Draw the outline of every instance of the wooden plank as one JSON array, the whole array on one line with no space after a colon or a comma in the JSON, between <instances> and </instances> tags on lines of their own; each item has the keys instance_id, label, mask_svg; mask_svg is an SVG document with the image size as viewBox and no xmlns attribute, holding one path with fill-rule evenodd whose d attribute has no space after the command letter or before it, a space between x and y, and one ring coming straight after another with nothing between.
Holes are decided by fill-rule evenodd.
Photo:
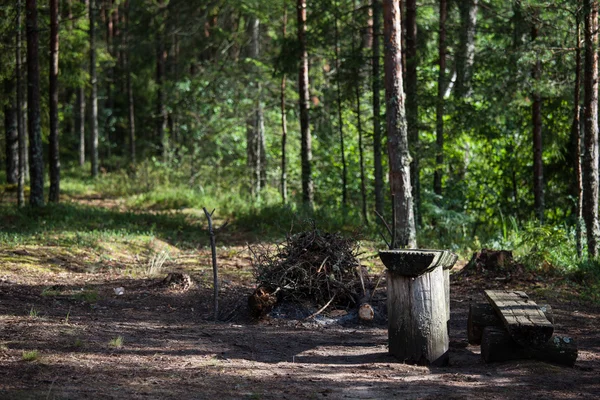
<instances>
[{"instance_id":1,"label":"wooden plank","mask_svg":"<svg viewBox=\"0 0 600 400\"><path fill-rule=\"evenodd\" d=\"M484 294L503 322L506 329L513 339L519 344L523 346L539 346L548 342L553 333L554 328L552 324L546 317L539 307L523 292L513 291L502 291L486 290Z\"/></svg>"}]
</instances>

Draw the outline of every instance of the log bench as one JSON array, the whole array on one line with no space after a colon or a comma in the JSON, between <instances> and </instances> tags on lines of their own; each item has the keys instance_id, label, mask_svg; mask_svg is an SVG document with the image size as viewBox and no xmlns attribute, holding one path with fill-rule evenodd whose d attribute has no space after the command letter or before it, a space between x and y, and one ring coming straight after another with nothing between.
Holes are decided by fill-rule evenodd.
<instances>
[{"instance_id":1,"label":"log bench","mask_svg":"<svg viewBox=\"0 0 600 400\"><path fill-rule=\"evenodd\" d=\"M528 297L524 292L516 291L507 291L485 290L485 296L490 304L474 304L470 306L467 328L469 343L474 344L481 344L481 354L486 363L498 361L529 359L552 362L564 365L573 366L577 358L578 351L576 343L572 338L553 335L554 329L554 320L551 307L547 305L539 306Z\"/></svg>"}]
</instances>

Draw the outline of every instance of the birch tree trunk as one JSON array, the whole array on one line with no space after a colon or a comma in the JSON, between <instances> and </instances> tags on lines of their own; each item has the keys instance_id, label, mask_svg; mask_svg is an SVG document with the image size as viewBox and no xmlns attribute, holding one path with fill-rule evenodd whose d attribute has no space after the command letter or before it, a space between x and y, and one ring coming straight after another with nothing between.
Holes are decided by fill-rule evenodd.
<instances>
[{"instance_id":1,"label":"birch tree trunk","mask_svg":"<svg viewBox=\"0 0 600 400\"><path fill-rule=\"evenodd\" d=\"M297 0L298 40L300 48L299 89L300 123L301 129L301 158L302 170L301 174L302 186L302 196L304 205L310 209L314 209L314 189L312 177L312 144L309 121L309 88L308 65L307 43L306 34L306 0Z\"/></svg>"},{"instance_id":2,"label":"birch tree trunk","mask_svg":"<svg viewBox=\"0 0 600 400\"><path fill-rule=\"evenodd\" d=\"M478 0L463 0L458 2L460 17L460 24L459 43L456 56L456 79L454 87L455 94L457 98L471 97L471 84L475 54L475 37L477 20L478 4Z\"/></svg>"},{"instance_id":3,"label":"birch tree trunk","mask_svg":"<svg viewBox=\"0 0 600 400\"><path fill-rule=\"evenodd\" d=\"M91 130L90 146L91 160L91 176L95 178L98 174L98 138L99 134L98 119L98 91L97 84L96 61L95 25L95 6L96 0L89 0L89 16L90 54L90 72L91 94L90 102L91 104L90 124Z\"/></svg>"},{"instance_id":4,"label":"birch tree trunk","mask_svg":"<svg viewBox=\"0 0 600 400\"><path fill-rule=\"evenodd\" d=\"M338 125L340 149L341 160L342 164L342 204L345 208L347 205L347 168L345 156L345 151L343 127L342 108L341 80L340 73L341 75L339 57L339 14L338 16L339 8L339 1L336 4L336 9L334 17L334 52L335 56L336 80L336 89Z\"/></svg>"},{"instance_id":5,"label":"birch tree trunk","mask_svg":"<svg viewBox=\"0 0 600 400\"><path fill-rule=\"evenodd\" d=\"M286 103L286 75L283 73L281 84L281 101L280 105L281 113L281 125L282 129L281 148L281 177L280 181L282 201L285 205L287 202L287 165L286 155L287 133ZM287 10L284 9L282 33L283 39L285 40L287 33ZM284 0L284 8L286 2Z\"/></svg>"},{"instance_id":6,"label":"birch tree trunk","mask_svg":"<svg viewBox=\"0 0 600 400\"><path fill-rule=\"evenodd\" d=\"M434 193L440 197L442 194L442 181L444 157L444 123L443 119L444 113L445 74L446 66L446 30L447 8L447 0L440 0L439 13L439 27L438 48L439 60L438 83L438 90L436 108L436 168L434 174L434 184L433 182Z\"/></svg>"},{"instance_id":7,"label":"birch tree trunk","mask_svg":"<svg viewBox=\"0 0 600 400\"><path fill-rule=\"evenodd\" d=\"M417 51L417 28L416 13L417 9L416 0L406 0L406 31L405 35L406 51L406 80L405 84L406 94L406 105L407 125L410 150L414 157L411 164L411 182L413 193L416 224L421 225L420 198L420 176L419 153L419 130L418 125L419 121L418 100L417 88L418 80L417 68L418 64Z\"/></svg>"}]
</instances>

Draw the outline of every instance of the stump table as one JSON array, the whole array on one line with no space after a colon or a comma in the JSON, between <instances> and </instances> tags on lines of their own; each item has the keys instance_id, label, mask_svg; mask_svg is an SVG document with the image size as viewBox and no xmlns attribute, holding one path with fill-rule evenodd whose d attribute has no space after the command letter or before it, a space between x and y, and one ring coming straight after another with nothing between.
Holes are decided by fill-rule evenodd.
<instances>
[{"instance_id":1,"label":"stump table","mask_svg":"<svg viewBox=\"0 0 600 400\"><path fill-rule=\"evenodd\" d=\"M448 322L450 317L449 300L449 270L457 260L457 255L447 250L426 250L405 249L380 251L379 255L387 270L388 318L388 340L390 353L403 362L422 365L445 365L448 361L449 338L448 333Z\"/></svg>"}]
</instances>

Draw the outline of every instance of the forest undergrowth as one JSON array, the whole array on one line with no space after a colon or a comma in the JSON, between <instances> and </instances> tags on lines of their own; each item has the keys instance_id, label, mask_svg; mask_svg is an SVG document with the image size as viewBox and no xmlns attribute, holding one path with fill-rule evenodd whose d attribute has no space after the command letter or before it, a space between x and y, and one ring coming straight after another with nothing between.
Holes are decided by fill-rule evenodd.
<instances>
[{"instance_id":1,"label":"forest undergrowth","mask_svg":"<svg viewBox=\"0 0 600 400\"><path fill-rule=\"evenodd\" d=\"M258 200L250 198L246 188L230 180L220 179L219 184L192 184L182 176L144 163L136 171L105 173L94 180L75 169L68 170L63 181L63 198L60 204L49 204L42 209L16 208L10 187L3 187L0 238L6 249L16 249L23 246L48 248L57 253L83 253L96 255L87 259L92 270L103 269L102 265L119 264L118 259L127 259L126 265L142 264L141 270L156 268L156 258L164 258L163 263L174 260L176 253L188 253L207 248L208 240L202 207L215 210L216 224L230 221L230 227L219 234L218 242L225 254L243 251L246 244L261 242L278 243L291 233L295 233L314 223L322 231L337 232L360 239L365 264L375 267L376 250L386 246L381 237L382 229L377 220L365 225L358 209L324 206L311 211L296 207L294 203L283 204L275 191L265 191ZM458 253L466 263L474 252L484 248L509 250L513 252L515 260L540 279L566 278L566 282L578 287L577 294L591 300L600 301L600 270L597 263L577 256L574 228L566 225L541 225L529 221L521 222L512 217L502 217L502 227L479 229L483 236L471 235L475 229L469 216L436 205L424 208L423 225L419 231L419 247L424 248L448 248Z\"/></svg>"}]
</instances>

